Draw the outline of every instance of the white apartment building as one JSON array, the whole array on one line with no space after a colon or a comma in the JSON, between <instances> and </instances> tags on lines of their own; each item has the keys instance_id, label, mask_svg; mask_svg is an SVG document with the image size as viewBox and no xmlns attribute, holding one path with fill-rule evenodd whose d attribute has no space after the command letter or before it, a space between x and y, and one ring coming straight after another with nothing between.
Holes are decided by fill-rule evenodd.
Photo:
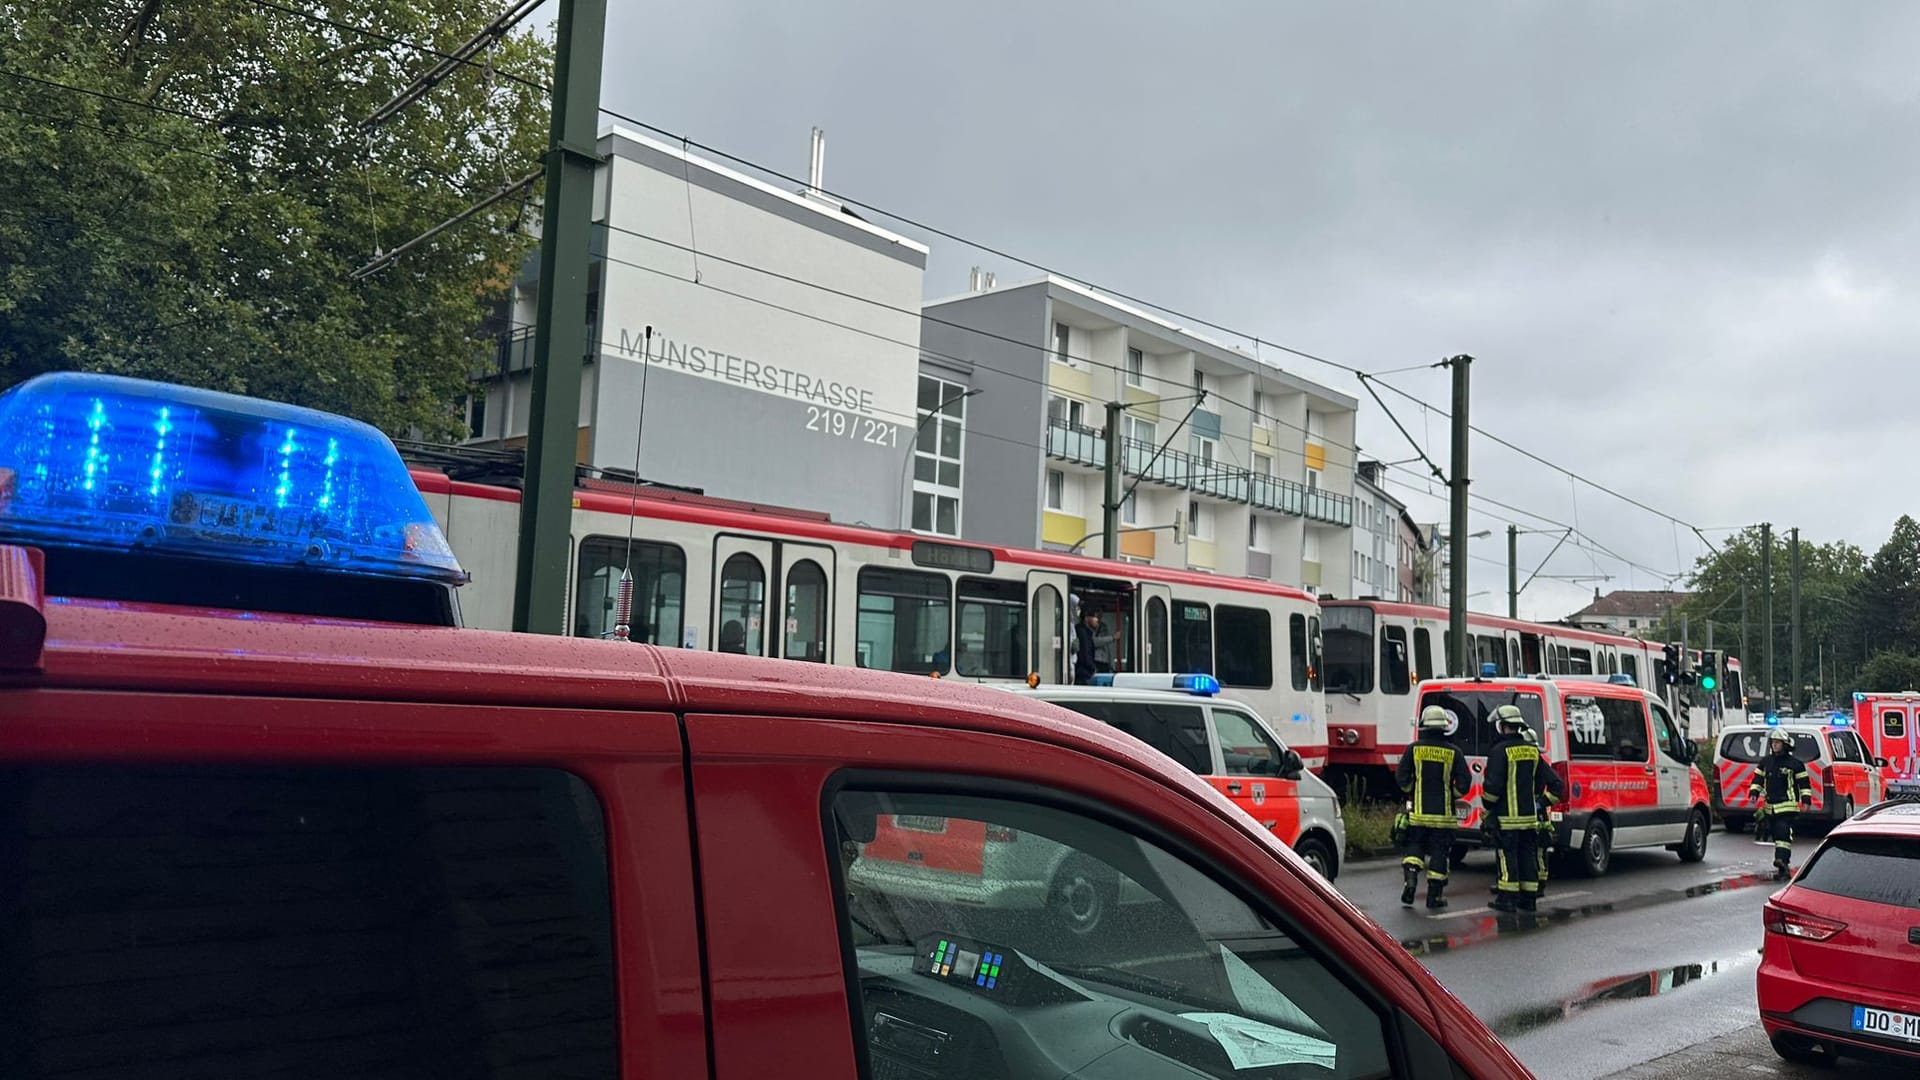
<instances>
[{"instance_id":1,"label":"white apartment building","mask_svg":"<svg viewBox=\"0 0 1920 1080\"><path fill-rule=\"evenodd\" d=\"M1376 461L1362 461L1355 479L1353 539L1354 551L1351 584L1346 598L1375 597L1386 600L1413 601L1411 585L1414 553L1409 550L1408 528L1403 523L1406 513L1405 504L1387 492L1384 486L1384 465Z\"/></svg>"},{"instance_id":2,"label":"white apartment building","mask_svg":"<svg viewBox=\"0 0 1920 1080\"><path fill-rule=\"evenodd\" d=\"M997 289L977 273L973 292L923 306L920 409L928 429L954 427L951 437L922 438L934 456L951 452L958 483L941 486L937 459L916 473L915 492L951 502L951 510L916 519L915 528L984 542L1084 552L1345 593L1352 582L1356 400L1096 290L1053 276ZM1118 436L1126 490L1116 551L1105 553L1101 536L1107 403L1124 404ZM963 426L931 410L966 393Z\"/></svg>"}]
</instances>

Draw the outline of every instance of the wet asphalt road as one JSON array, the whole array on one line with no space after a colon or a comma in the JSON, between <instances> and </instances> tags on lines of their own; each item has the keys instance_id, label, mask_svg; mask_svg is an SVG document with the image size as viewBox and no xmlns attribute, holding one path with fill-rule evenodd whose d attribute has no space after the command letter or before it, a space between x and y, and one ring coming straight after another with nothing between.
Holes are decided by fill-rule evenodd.
<instances>
[{"instance_id":1,"label":"wet asphalt road","mask_svg":"<svg viewBox=\"0 0 1920 1080\"><path fill-rule=\"evenodd\" d=\"M1542 1080L1597 1080L1733 1034L1758 1030L1754 983L1761 937L1761 908L1775 888L1770 871L1771 852L1745 836L1714 833L1704 863L1686 864L1666 850L1616 853L1609 875L1596 880L1571 877L1554 881L1537 917L1497 916L1485 907L1493 877L1490 854L1475 854L1452 876L1449 911L1436 916L1398 906L1399 868L1392 860L1355 864L1339 876L1341 890L1409 947L1450 990L1483 1018ZM1822 1074L1776 1062L1779 1072L1741 1075L1813 1076ZM1698 1061L1684 1075L1705 1078ZM1802 840L1800 856L1810 851L1814 841Z\"/></svg>"}]
</instances>

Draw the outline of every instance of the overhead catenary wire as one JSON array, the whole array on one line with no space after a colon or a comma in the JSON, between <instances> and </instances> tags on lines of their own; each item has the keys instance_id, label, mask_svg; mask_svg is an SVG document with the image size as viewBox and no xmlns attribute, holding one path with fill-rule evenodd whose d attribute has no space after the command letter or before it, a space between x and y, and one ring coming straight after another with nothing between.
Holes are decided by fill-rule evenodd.
<instances>
[{"instance_id":1,"label":"overhead catenary wire","mask_svg":"<svg viewBox=\"0 0 1920 1080\"><path fill-rule=\"evenodd\" d=\"M320 13L268 0L248 0L255 6L288 14L311 22L358 35L394 46L406 48L478 69L484 68L483 64L470 58L463 60L451 53L428 44L395 36L373 28L346 22ZM509 72L499 71L500 76L528 88L550 93L550 85Z\"/></svg>"},{"instance_id":2,"label":"overhead catenary wire","mask_svg":"<svg viewBox=\"0 0 1920 1080\"><path fill-rule=\"evenodd\" d=\"M362 123L363 128L370 131L390 119L450 76L463 65L473 65L477 63L474 58L490 50L510 33L515 26L543 4L546 0L510 0L509 7L451 53L440 55L439 62L418 76L390 100L373 111ZM490 61L477 64L489 80L496 72Z\"/></svg>"},{"instance_id":3,"label":"overhead catenary wire","mask_svg":"<svg viewBox=\"0 0 1920 1080\"><path fill-rule=\"evenodd\" d=\"M354 280L361 280L392 266L401 255L476 216L499 202L512 196L536 182L544 175L544 170L535 170L391 250L379 255L349 275Z\"/></svg>"}]
</instances>

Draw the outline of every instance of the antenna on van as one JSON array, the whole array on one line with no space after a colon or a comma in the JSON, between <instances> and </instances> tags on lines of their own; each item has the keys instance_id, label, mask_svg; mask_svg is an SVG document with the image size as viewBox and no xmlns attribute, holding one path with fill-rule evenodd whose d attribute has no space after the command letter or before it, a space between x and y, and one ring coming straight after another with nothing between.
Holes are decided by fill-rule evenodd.
<instances>
[{"instance_id":1,"label":"antenna on van","mask_svg":"<svg viewBox=\"0 0 1920 1080\"><path fill-rule=\"evenodd\" d=\"M646 325L643 338L643 366L641 384L641 397L636 424L635 460L630 498L628 527L623 569L616 590L614 610L614 625L611 635L615 640L630 641L631 634L634 581L631 571L631 563L640 476L640 464L645 411L647 400L646 385L651 366L650 343L653 330L651 325Z\"/></svg>"}]
</instances>

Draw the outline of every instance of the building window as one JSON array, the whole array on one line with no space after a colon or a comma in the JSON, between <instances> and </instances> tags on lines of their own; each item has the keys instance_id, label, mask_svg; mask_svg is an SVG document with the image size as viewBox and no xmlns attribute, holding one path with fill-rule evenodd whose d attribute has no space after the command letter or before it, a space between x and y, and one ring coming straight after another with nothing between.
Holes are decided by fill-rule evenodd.
<instances>
[{"instance_id":1,"label":"building window","mask_svg":"<svg viewBox=\"0 0 1920 1080\"><path fill-rule=\"evenodd\" d=\"M1307 486L1309 490L1315 491L1319 490L1322 470L1310 468L1306 470L1306 476Z\"/></svg>"},{"instance_id":2,"label":"building window","mask_svg":"<svg viewBox=\"0 0 1920 1080\"><path fill-rule=\"evenodd\" d=\"M1203 473L1210 473L1215 457L1216 444L1215 440L1203 436L1195 435L1191 437L1191 453L1196 460L1196 464Z\"/></svg>"},{"instance_id":3,"label":"building window","mask_svg":"<svg viewBox=\"0 0 1920 1080\"><path fill-rule=\"evenodd\" d=\"M1059 395L1050 395L1048 399L1048 417L1050 424L1062 424L1075 429L1085 429L1085 403Z\"/></svg>"},{"instance_id":4,"label":"building window","mask_svg":"<svg viewBox=\"0 0 1920 1080\"><path fill-rule=\"evenodd\" d=\"M923 375L919 378L918 399L919 432L914 449L913 530L957 537L960 533L961 503L961 476L966 386Z\"/></svg>"},{"instance_id":5,"label":"building window","mask_svg":"<svg viewBox=\"0 0 1920 1080\"><path fill-rule=\"evenodd\" d=\"M470 439L481 439L485 437L486 429L486 416L487 394L484 390L469 396L469 419Z\"/></svg>"},{"instance_id":6,"label":"building window","mask_svg":"<svg viewBox=\"0 0 1920 1080\"><path fill-rule=\"evenodd\" d=\"M1120 511L1120 518L1122 523L1130 526L1138 523L1137 502L1137 496L1130 490L1122 500Z\"/></svg>"},{"instance_id":7,"label":"building window","mask_svg":"<svg viewBox=\"0 0 1920 1080\"><path fill-rule=\"evenodd\" d=\"M1252 453L1252 472L1258 476L1269 477L1273 476L1273 459L1271 455L1256 453Z\"/></svg>"},{"instance_id":8,"label":"building window","mask_svg":"<svg viewBox=\"0 0 1920 1080\"><path fill-rule=\"evenodd\" d=\"M1306 437L1309 441L1324 442L1324 414L1310 409L1306 411L1305 420Z\"/></svg>"},{"instance_id":9,"label":"building window","mask_svg":"<svg viewBox=\"0 0 1920 1080\"><path fill-rule=\"evenodd\" d=\"M1127 351L1126 370L1126 381L1128 385L1137 387L1144 386L1144 354L1142 350L1130 347Z\"/></svg>"},{"instance_id":10,"label":"building window","mask_svg":"<svg viewBox=\"0 0 1920 1080\"><path fill-rule=\"evenodd\" d=\"M1629 618L1627 621L1627 625L1629 629L1634 629L1638 628L1639 619L1635 618Z\"/></svg>"},{"instance_id":11,"label":"building window","mask_svg":"<svg viewBox=\"0 0 1920 1080\"><path fill-rule=\"evenodd\" d=\"M1193 388L1197 394L1204 394L1207 389L1205 373L1200 370L1196 367L1193 377Z\"/></svg>"},{"instance_id":12,"label":"building window","mask_svg":"<svg viewBox=\"0 0 1920 1080\"><path fill-rule=\"evenodd\" d=\"M1072 366L1073 362L1070 352L1071 335L1067 325L1057 321L1054 325L1054 359L1058 362Z\"/></svg>"},{"instance_id":13,"label":"building window","mask_svg":"<svg viewBox=\"0 0 1920 1080\"><path fill-rule=\"evenodd\" d=\"M1249 535L1248 546L1252 551L1264 552L1269 550L1269 545L1267 537L1267 523L1258 514L1249 514Z\"/></svg>"},{"instance_id":14,"label":"building window","mask_svg":"<svg viewBox=\"0 0 1920 1080\"><path fill-rule=\"evenodd\" d=\"M1125 431L1128 439L1150 447L1157 448L1157 427L1154 422L1140 419L1127 414Z\"/></svg>"},{"instance_id":15,"label":"building window","mask_svg":"<svg viewBox=\"0 0 1920 1080\"><path fill-rule=\"evenodd\" d=\"M1189 532L1194 540L1207 541L1212 539L1212 527L1208 508L1197 500L1189 500L1188 514Z\"/></svg>"},{"instance_id":16,"label":"building window","mask_svg":"<svg viewBox=\"0 0 1920 1080\"><path fill-rule=\"evenodd\" d=\"M1056 511L1062 511L1064 506L1064 497L1065 479L1062 471L1049 469L1046 474L1046 509Z\"/></svg>"}]
</instances>

